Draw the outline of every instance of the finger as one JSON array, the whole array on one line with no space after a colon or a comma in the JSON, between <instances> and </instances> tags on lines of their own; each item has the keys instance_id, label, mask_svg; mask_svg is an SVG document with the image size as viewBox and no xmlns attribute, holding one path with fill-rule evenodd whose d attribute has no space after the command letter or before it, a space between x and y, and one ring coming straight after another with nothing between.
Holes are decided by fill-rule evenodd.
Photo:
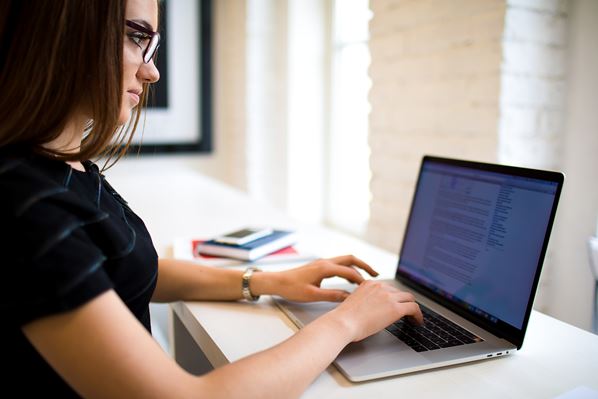
<instances>
[{"instance_id":1,"label":"finger","mask_svg":"<svg viewBox=\"0 0 598 399\"><path fill-rule=\"evenodd\" d=\"M384 290L389 292L393 294L396 302L416 302L415 296L411 293L406 291L402 291L397 288L391 284L387 283L377 280L367 280L369 284L376 285L380 287Z\"/></svg>"},{"instance_id":2,"label":"finger","mask_svg":"<svg viewBox=\"0 0 598 399\"><path fill-rule=\"evenodd\" d=\"M373 268L366 263L360 259L352 255L347 255L329 259L334 262L346 266L356 266L361 269L365 271L369 274L374 277L380 275Z\"/></svg>"},{"instance_id":3,"label":"finger","mask_svg":"<svg viewBox=\"0 0 598 399\"><path fill-rule=\"evenodd\" d=\"M369 289L374 290L378 290L378 289L386 291L390 293L392 293L397 294L401 292L399 289L390 284L389 283L378 280L364 280L362 284L361 284Z\"/></svg>"},{"instance_id":4,"label":"finger","mask_svg":"<svg viewBox=\"0 0 598 399\"><path fill-rule=\"evenodd\" d=\"M404 303L405 302L415 302L415 298L413 294L408 292L400 291L397 294L397 301L400 302Z\"/></svg>"},{"instance_id":5,"label":"finger","mask_svg":"<svg viewBox=\"0 0 598 399\"><path fill-rule=\"evenodd\" d=\"M350 267L335 265L337 264L329 263L324 269L325 277L334 277L336 276L344 278L350 282L356 284L361 284L364 280L360 273L354 269Z\"/></svg>"},{"instance_id":6,"label":"finger","mask_svg":"<svg viewBox=\"0 0 598 399\"><path fill-rule=\"evenodd\" d=\"M406 302L404 303L399 303L398 305L400 310L403 315L409 317L419 325L423 325L424 323L423 315L420 308L418 304L414 302Z\"/></svg>"},{"instance_id":7,"label":"finger","mask_svg":"<svg viewBox=\"0 0 598 399\"><path fill-rule=\"evenodd\" d=\"M317 287L312 287L309 291L311 297L313 301L321 301L340 302L346 299L350 294L349 292L343 290L329 289L325 289Z\"/></svg>"}]
</instances>

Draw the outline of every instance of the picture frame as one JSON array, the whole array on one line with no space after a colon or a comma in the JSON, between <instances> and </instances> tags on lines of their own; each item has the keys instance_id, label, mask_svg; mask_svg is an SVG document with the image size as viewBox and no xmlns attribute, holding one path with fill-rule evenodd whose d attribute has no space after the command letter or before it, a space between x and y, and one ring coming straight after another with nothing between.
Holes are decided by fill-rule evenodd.
<instances>
[{"instance_id":1,"label":"picture frame","mask_svg":"<svg viewBox=\"0 0 598 399\"><path fill-rule=\"evenodd\" d=\"M162 38L156 61L156 65L161 75L160 80L152 85L147 107L143 110L136 133L128 150L128 154L156 154L190 152L208 153L212 151L212 15L212 0L160 0L160 32Z\"/></svg>"}]
</instances>

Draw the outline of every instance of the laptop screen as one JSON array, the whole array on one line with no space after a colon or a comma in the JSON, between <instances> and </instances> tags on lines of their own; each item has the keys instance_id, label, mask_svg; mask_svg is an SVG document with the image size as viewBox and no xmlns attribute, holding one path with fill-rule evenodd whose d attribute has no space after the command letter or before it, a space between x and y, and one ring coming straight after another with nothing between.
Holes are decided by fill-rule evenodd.
<instances>
[{"instance_id":1,"label":"laptop screen","mask_svg":"<svg viewBox=\"0 0 598 399\"><path fill-rule=\"evenodd\" d=\"M550 172L545 173L560 176L560 180L533 177L529 169L502 167L480 168L478 163L448 163L427 158L423 162L402 247L397 274L407 277L445 300L491 324L505 323L520 331L526 324L538 277L562 182L562 175Z\"/></svg>"}]
</instances>

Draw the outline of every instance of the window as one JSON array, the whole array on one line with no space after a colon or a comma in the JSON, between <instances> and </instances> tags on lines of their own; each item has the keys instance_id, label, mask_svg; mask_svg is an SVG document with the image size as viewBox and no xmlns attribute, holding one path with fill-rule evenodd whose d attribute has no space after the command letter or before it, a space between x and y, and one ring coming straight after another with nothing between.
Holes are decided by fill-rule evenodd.
<instances>
[{"instance_id":1,"label":"window","mask_svg":"<svg viewBox=\"0 0 598 399\"><path fill-rule=\"evenodd\" d=\"M307 223L325 223L332 227L357 235L363 234L369 217L369 180L368 115L369 111L368 94L371 85L368 75L370 59L368 47L368 22L371 16L367 0L301 0L286 2L266 2L255 0L248 3L248 67L247 92L248 192L254 197L267 201L289 213L296 220Z\"/></svg>"},{"instance_id":2,"label":"window","mask_svg":"<svg viewBox=\"0 0 598 399\"><path fill-rule=\"evenodd\" d=\"M368 73L370 58L368 46L369 30L368 24L372 14L369 9L368 0L337 0L334 5L332 39L331 108L330 137L328 145L328 168L329 172L326 197L326 223L345 231L359 235L363 234L369 217L369 204L370 198L369 183L370 177L368 135L368 116L370 109L368 98L371 83Z\"/></svg>"}]
</instances>

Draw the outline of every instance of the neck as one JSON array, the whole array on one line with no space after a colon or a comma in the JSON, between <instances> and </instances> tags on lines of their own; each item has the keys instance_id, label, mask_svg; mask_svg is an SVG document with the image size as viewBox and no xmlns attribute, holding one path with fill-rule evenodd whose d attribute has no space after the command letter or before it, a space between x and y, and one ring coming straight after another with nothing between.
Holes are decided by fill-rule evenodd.
<instances>
[{"instance_id":1,"label":"neck","mask_svg":"<svg viewBox=\"0 0 598 399\"><path fill-rule=\"evenodd\" d=\"M75 117L69 120L60 135L52 141L45 144L44 147L48 149L57 150L67 153L75 153L79 152L85 126L87 122L87 118ZM69 161L68 164L76 170L86 171L80 161Z\"/></svg>"}]
</instances>

